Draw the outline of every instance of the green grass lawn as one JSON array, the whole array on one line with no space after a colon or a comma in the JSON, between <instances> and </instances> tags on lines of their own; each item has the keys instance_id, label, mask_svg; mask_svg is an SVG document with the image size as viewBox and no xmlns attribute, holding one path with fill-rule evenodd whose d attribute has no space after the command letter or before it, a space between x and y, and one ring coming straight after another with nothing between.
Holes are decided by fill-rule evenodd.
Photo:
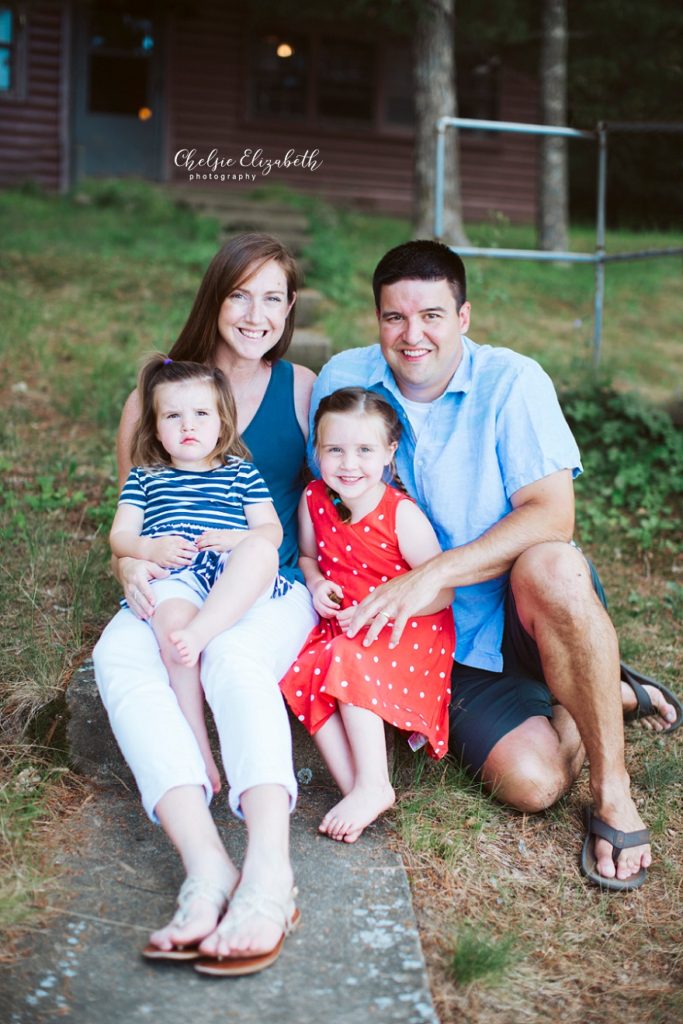
<instances>
[{"instance_id":1,"label":"green grass lawn","mask_svg":"<svg viewBox=\"0 0 683 1024\"><path fill-rule=\"evenodd\" d=\"M0 429L0 462L4 483L0 505L3 563L0 703L4 755L0 789L0 925L10 932L40 919L44 892L51 884L50 849L68 823L63 811L83 790L68 770L63 747L63 692L71 674L117 606L118 589L108 574L107 532L115 502L114 439L120 408L134 381L139 360L150 349L168 350L185 319L199 280L217 245L217 224L177 208L150 186L107 183L89 187L77 198L46 197L29 191L0 193L0 384L4 414ZM663 741L630 729L628 761L638 801L655 835L657 865L646 888L625 897L602 896L582 883L576 866L581 840L580 808L588 798L585 773L572 794L546 815L527 817L499 808L451 764L436 766L417 756L400 755L396 770L400 799L391 817L396 842L407 863L435 997L443 1022L600 1021L617 1011L638 1020L670 1022L682 1018L680 905L683 765L680 740ZM626 659L678 687L682 659L677 640L683 617L679 531L683 465L680 431L638 396L664 403L680 398L681 257L608 267L602 388L587 385L592 339L592 269L468 260L474 341L511 347L539 358L568 396L589 471L578 489L582 541L603 571ZM313 242L307 252L308 281L327 296L324 326L337 348L370 342L376 336L369 279L382 252L410 236L404 221L337 210L311 199L288 196L309 214ZM469 227L474 243L534 247L531 230L497 222ZM609 250L682 244L683 236L621 234L609 239ZM591 229L572 231L573 249L591 248Z\"/></svg>"}]
</instances>

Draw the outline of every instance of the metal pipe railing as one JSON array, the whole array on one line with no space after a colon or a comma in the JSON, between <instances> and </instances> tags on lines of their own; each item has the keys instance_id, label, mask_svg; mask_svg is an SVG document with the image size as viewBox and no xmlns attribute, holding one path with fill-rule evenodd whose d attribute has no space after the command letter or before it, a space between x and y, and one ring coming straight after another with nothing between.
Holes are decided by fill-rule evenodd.
<instances>
[{"instance_id":1,"label":"metal pipe railing","mask_svg":"<svg viewBox=\"0 0 683 1024\"><path fill-rule=\"evenodd\" d=\"M596 370L600 362L603 325L606 263L683 254L683 247L677 247L606 254L607 137L609 129L627 132L650 132L654 131L683 132L683 124L653 125L599 122L595 131L576 130L565 126L541 125L443 116L436 121L435 190L434 236L441 241L444 232L445 166L445 141L447 128L489 131L537 136L550 136L597 141L598 147L595 251L591 253L460 246L451 248L461 256L500 259L527 260L549 262L594 263L595 267L593 365Z\"/></svg>"}]
</instances>

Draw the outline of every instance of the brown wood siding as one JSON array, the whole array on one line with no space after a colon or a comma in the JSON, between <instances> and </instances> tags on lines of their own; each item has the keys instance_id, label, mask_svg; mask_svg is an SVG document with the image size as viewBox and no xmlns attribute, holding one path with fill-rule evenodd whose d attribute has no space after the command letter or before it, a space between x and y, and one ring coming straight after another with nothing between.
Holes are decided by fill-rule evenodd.
<instances>
[{"instance_id":1,"label":"brown wood siding","mask_svg":"<svg viewBox=\"0 0 683 1024\"><path fill-rule=\"evenodd\" d=\"M60 185L61 162L63 158L60 141L60 55L63 27L63 3L46 1L27 5L27 58L25 99L0 98L0 139L2 143L2 157L0 161L0 186L12 186L27 180L36 181L48 189L58 189Z\"/></svg>"},{"instance_id":2,"label":"brown wood siding","mask_svg":"<svg viewBox=\"0 0 683 1024\"><path fill-rule=\"evenodd\" d=\"M465 131L460 133L462 165L461 174L465 218L471 220L484 220L496 213L502 213L514 222L529 222L535 220L537 185L537 141L531 136L484 133L478 134ZM520 73L502 69L500 120L533 123L538 123L538 94L536 82Z\"/></svg>"},{"instance_id":3,"label":"brown wood siding","mask_svg":"<svg viewBox=\"0 0 683 1024\"><path fill-rule=\"evenodd\" d=\"M254 123L247 120L247 40L238 8L208 0L197 14L177 15L169 27L169 66L167 179L176 182L188 182L188 171L173 164L174 154L181 149L195 149L198 157L206 157L214 148L220 157L239 159L246 149L262 148L266 157L279 158L292 148L296 153L318 149L323 165L314 172L296 168L274 169L266 178L257 173L256 182L195 180L196 185L247 191L258 184L276 183L322 196L327 199L410 216L412 205L413 178L412 161L413 142L410 136L317 129ZM531 221L535 213L536 169L535 142L519 136L491 136L478 138L467 132L461 133L463 200L467 219L483 219L498 210L514 221ZM530 77L503 71L501 120L536 121L536 86ZM237 167L217 169L226 175L250 170ZM206 174L208 170L196 168L195 174Z\"/></svg>"},{"instance_id":4,"label":"brown wood siding","mask_svg":"<svg viewBox=\"0 0 683 1024\"><path fill-rule=\"evenodd\" d=\"M337 201L410 216L413 185L412 156L413 144L411 136L331 128L317 129L250 122L247 117L247 41L241 4L206 0L195 14L189 6L169 12L166 59L166 147L162 178L178 182L187 181L189 172L174 165L174 154L182 148L195 149L200 157L216 148L220 156L239 159L246 149L263 149L265 157L280 158L290 149L298 153L318 149L322 166L315 172L299 168L275 169L266 177L257 172L256 181L215 181L217 187L246 191L255 184L278 183ZM60 52L68 53L62 38L65 4L56 0L46 0L29 5L26 97L21 101L0 98L0 186L16 184L29 178L56 190L67 158L65 131L60 139L60 79L67 77L60 67ZM537 173L536 142L521 136L479 136L461 132L463 199L466 219L483 219L498 210L515 222L534 219ZM501 119L534 122L537 118L537 87L532 78L503 69ZM233 167L229 173L253 173L252 169Z\"/></svg>"}]
</instances>

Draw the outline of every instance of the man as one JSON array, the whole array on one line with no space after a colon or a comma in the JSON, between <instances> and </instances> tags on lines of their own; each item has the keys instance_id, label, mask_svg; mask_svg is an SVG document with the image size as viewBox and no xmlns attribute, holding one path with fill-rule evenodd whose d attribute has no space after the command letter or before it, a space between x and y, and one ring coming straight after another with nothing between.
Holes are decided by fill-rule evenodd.
<instances>
[{"instance_id":1,"label":"man","mask_svg":"<svg viewBox=\"0 0 683 1024\"><path fill-rule=\"evenodd\" d=\"M581 470L577 447L560 410L551 381L534 361L507 350L475 345L466 335L470 320L464 265L458 256L439 243L416 240L390 250L379 263L373 278L380 345L337 354L323 369L313 390L312 414L323 396L349 384L369 387L386 397L402 416L403 436L397 456L398 473L436 528L444 554L375 590L357 609L350 633L368 627L366 643L371 644L382 628L392 629L392 642L398 642L407 619L430 602L442 587L455 586L456 653L451 710L452 747L498 799L529 813L547 808L569 789L588 755L593 806L582 856L582 870L593 881L608 888L635 888L643 883L651 858L647 832L630 795L630 781L624 765L623 712L641 708L649 727L660 731L680 725L681 707L659 683L642 688L621 683L617 636L597 594L591 567L571 541L574 523L573 479Z\"/></svg>"}]
</instances>

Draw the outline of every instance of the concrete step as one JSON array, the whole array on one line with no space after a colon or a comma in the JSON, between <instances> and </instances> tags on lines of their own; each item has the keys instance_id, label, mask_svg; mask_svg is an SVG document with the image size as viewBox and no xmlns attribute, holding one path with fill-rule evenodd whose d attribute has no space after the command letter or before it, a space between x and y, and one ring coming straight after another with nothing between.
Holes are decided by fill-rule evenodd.
<instances>
[{"instance_id":1,"label":"concrete step","mask_svg":"<svg viewBox=\"0 0 683 1024\"><path fill-rule=\"evenodd\" d=\"M222 193L217 189L209 191L187 191L173 190L169 194L179 203L223 219L227 222L234 218L244 218L259 223L269 222L303 232L308 231L308 219L306 214L278 201L251 199L246 196L239 196Z\"/></svg>"},{"instance_id":2,"label":"concrete step","mask_svg":"<svg viewBox=\"0 0 683 1024\"><path fill-rule=\"evenodd\" d=\"M270 211L276 214L287 215L303 223L307 222L306 213L278 198L263 196L248 190L230 188L223 183L210 186L190 184L177 184L164 187L165 192L174 199L192 205L209 205L228 210L239 210L246 206Z\"/></svg>"},{"instance_id":3,"label":"concrete step","mask_svg":"<svg viewBox=\"0 0 683 1024\"><path fill-rule=\"evenodd\" d=\"M245 231L261 231L279 236L298 256L310 241L307 215L278 200L253 198L242 192L236 192L220 185L212 188L174 185L166 187L166 192L176 201L218 221L223 238Z\"/></svg>"},{"instance_id":4,"label":"concrete step","mask_svg":"<svg viewBox=\"0 0 683 1024\"><path fill-rule=\"evenodd\" d=\"M357 1024L363 1022L382 1024L438 1024L430 995L406 875L399 856L388 848L386 826L380 823L367 829L357 844L334 843L316 831L321 817L337 797L307 735L301 729L295 739L297 772L302 783L299 805L292 819L292 858L300 894L301 926L285 943L282 955L271 968L255 976L219 981L198 975L189 964L161 965L143 960L138 954L150 930L171 916L183 873L163 833L146 820L119 754L114 756L108 725L96 693L91 665L76 673L67 693L71 714L69 734L74 760L89 777L92 794L69 825L74 845L57 856L64 869L61 892L50 899L55 911L49 925L25 938L20 963L0 965L0 1020L13 1024L51 1024L63 1018L74 1024L137 1024L154 1019L169 1024L216 1024L225 1020L235 1024ZM240 861L244 850L244 827L228 813L223 798L214 800L214 818L231 856Z\"/></svg>"},{"instance_id":5,"label":"concrete step","mask_svg":"<svg viewBox=\"0 0 683 1024\"><path fill-rule=\"evenodd\" d=\"M332 344L329 338L320 331L310 328L299 329L298 324L294 332L291 345L287 353L287 360L305 365L317 373L332 355Z\"/></svg>"},{"instance_id":6,"label":"concrete step","mask_svg":"<svg viewBox=\"0 0 683 1024\"><path fill-rule=\"evenodd\" d=\"M296 303L296 324L298 329L307 328L318 322L322 315L325 307L325 300L320 292L312 288L304 287L299 290Z\"/></svg>"}]
</instances>

